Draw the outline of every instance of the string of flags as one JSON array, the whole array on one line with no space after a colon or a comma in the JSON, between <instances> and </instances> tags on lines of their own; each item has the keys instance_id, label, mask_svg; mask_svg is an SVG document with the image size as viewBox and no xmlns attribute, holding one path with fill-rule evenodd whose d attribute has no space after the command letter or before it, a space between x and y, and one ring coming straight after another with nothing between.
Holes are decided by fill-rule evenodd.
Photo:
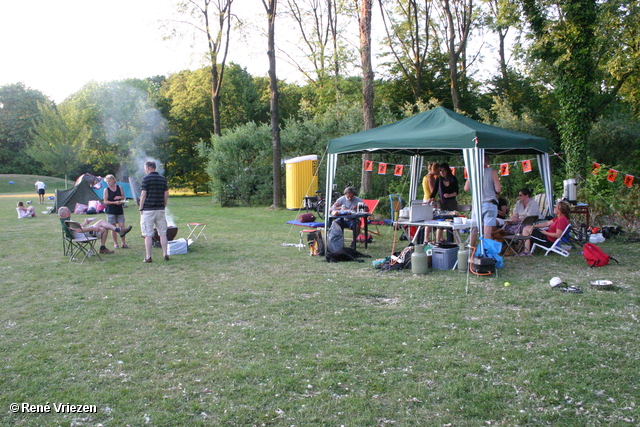
<instances>
[{"instance_id":1,"label":"string of flags","mask_svg":"<svg viewBox=\"0 0 640 427\"><path fill-rule=\"evenodd\" d=\"M381 162L375 162L371 160L364 160L364 171L373 172L374 168L374 163L377 164L377 173L380 175L386 175L389 168L393 170L393 176L402 176L406 165L398 164L393 164ZM510 176L511 167L520 164L523 173L528 173L532 171L532 159L528 159L507 163L499 163L499 174L502 176ZM619 171L610 168L607 173L607 180L613 183L616 181ZM629 174L624 174L624 185L631 188L635 180L636 176ZM451 167L452 174L456 176L456 169L463 169L463 178L468 179L467 167L461 166ZM601 163L592 162L591 175L598 175L601 168Z\"/></svg>"},{"instance_id":2,"label":"string of flags","mask_svg":"<svg viewBox=\"0 0 640 427\"><path fill-rule=\"evenodd\" d=\"M635 180L636 176L629 174L624 174L623 184L627 187L631 188ZM614 169L609 169L607 173L607 180L612 183L616 181L619 171ZM600 173L601 167L601 163L592 162L591 174L596 176Z\"/></svg>"}]
</instances>

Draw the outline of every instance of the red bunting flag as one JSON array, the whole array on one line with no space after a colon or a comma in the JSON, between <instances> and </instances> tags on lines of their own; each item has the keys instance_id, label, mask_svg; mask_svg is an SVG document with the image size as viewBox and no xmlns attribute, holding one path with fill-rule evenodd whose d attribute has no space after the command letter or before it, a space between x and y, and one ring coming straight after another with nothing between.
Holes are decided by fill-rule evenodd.
<instances>
[{"instance_id":1,"label":"red bunting flag","mask_svg":"<svg viewBox=\"0 0 640 427\"><path fill-rule=\"evenodd\" d=\"M387 164L385 163L380 163L378 167L378 174L386 174L387 168Z\"/></svg>"},{"instance_id":2,"label":"red bunting flag","mask_svg":"<svg viewBox=\"0 0 640 427\"><path fill-rule=\"evenodd\" d=\"M607 180L611 182L614 182L617 176L618 171L616 170L610 169L607 176Z\"/></svg>"},{"instance_id":3,"label":"red bunting flag","mask_svg":"<svg viewBox=\"0 0 640 427\"><path fill-rule=\"evenodd\" d=\"M456 176L454 175L456 175L456 171L454 167L450 167L450 168L452 175Z\"/></svg>"},{"instance_id":4,"label":"red bunting flag","mask_svg":"<svg viewBox=\"0 0 640 427\"><path fill-rule=\"evenodd\" d=\"M501 164L500 165L500 175L503 176L509 176L509 170L510 172L509 163L503 163Z\"/></svg>"},{"instance_id":5,"label":"red bunting flag","mask_svg":"<svg viewBox=\"0 0 640 427\"><path fill-rule=\"evenodd\" d=\"M625 185L629 188L631 188L633 184L634 180L634 176L630 175L627 174L624 179L624 185Z\"/></svg>"},{"instance_id":6,"label":"red bunting flag","mask_svg":"<svg viewBox=\"0 0 640 427\"><path fill-rule=\"evenodd\" d=\"M370 172L373 170L373 161L369 160L365 160L364 165L364 170Z\"/></svg>"},{"instance_id":7,"label":"red bunting flag","mask_svg":"<svg viewBox=\"0 0 640 427\"><path fill-rule=\"evenodd\" d=\"M394 170L394 175L397 176L402 176L403 172L404 165L395 165Z\"/></svg>"},{"instance_id":8,"label":"red bunting flag","mask_svg":"<svg viewBox=\"0 0 640 427\"><path fill-rule=\"evenodd\" d=\"M591 174L594 175L598 175L601 165L598 163L593 162L592 165Z\"/></svg>"},{"instance_id":9,"label":"red bunting flag","mask_svg":"<svg viewBox=\"0 0 640 427\"><path fill-rule=\"evenodd\" d=\"M525 160L521 162L522 166L522 169L524 173L527 173L532 171L532 167L531 162L530 160Z\"/></svg>"},{"instance_id":10,"label":"red bunting flag","mask_svg":"<svg viewBox=\"0 0 640 427\"><path fill-rule=\"evenodd\" d=\"M463 169L463 177L464 179L468 179L468 174L467 169L465 166Z\"/></svg>"}]
</instances>

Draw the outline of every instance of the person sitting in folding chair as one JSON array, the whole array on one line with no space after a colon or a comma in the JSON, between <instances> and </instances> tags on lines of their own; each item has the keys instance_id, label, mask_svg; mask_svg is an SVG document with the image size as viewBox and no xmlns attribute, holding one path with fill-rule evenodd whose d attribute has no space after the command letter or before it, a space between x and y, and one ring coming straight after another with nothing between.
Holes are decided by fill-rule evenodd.
<instances>
[{"instance_id":1,"label":"person sitting in folding chair","mask_svg":"<svg viewBox=\"0 0 640 427\"><path fill-rule=\"evenodd\" d=\"M523 235L531 235L531 239L525 241L526 249L519 255L524 256L531 255L531 248L532 242L548 248L552 246L557 240L561 238L565 230L569 224L569 218L571 209L569 203L562 201L555 204L553 209L555 217L549 221L538 223L524 228Z\"/></svg>"},{"instance_id":2,"label":"person sitting in folding chair","mask_svg":"<svg viewBox=\"0 0 640 427\"><path fill-rule=\"evenodd\" d=\"M331 208L331 215L336 216L340 214L340 212L356 212L359 203L365 203L362 199L356 196L356 190L351 187L347 187L344 191L344 195L337 199ZM355 229L355 236L359 235L360 229L360 219L337 218L335 221L343 228Z\"/></svg>"},{"instance_id":3,"label":"person sitting in folding chair","mask_svg":"<svg viewBox=\"0 0 640 427\"><path fill-rule=\"evenodd\" d=\"M107 230L118 232L122 238L132 229L132 225L123 229L115 226L103 220L99 220L91 225L88 225L93 221L91 217L80 223L81 229L81 233L90 233L101 238L100 254L112 254L113 251L106 249L106 242L108 235ZM58 212L62 225L66 227L65 221L71 221L70 217L71 213L68 208L64 206L58 209ZM72 230L74 235L79 233L74 230ZM83 236L75 236L77 238Z\"/></svg>"}]
</instances>

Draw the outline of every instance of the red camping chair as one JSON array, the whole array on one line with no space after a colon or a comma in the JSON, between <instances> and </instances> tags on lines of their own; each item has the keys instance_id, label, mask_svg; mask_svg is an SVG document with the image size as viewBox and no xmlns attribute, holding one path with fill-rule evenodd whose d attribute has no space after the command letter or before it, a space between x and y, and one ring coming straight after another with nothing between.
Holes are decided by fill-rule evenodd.
<instances>
[{"instance_id":1,"label":"red camping chair","mask_svg":"<svg viewBox=\"0 0 640 427\"><path fill-rule=\"evenodd\" d=\"M378 225L381 223L377 221L376 222L374 212L376 208L379 203L379 200L367 199L363 199L363 202L367 205L368 211L371 215L367 218L361 218L361 229L364 229L364 221L369 221L368 224L375 226L375 231L372 230L370 226L368 230L370 234L375 234L379 236L381 235Z\"/></svg>"}]
</instances>

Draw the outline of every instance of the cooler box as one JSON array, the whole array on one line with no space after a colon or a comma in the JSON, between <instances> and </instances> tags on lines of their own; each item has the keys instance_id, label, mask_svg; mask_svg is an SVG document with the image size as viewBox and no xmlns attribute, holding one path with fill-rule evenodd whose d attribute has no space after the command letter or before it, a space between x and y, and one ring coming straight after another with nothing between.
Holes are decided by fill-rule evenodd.
<instances>
[{"instance_id":1,"label":"cooler box","mask_svg":"<svg viewBox=\"0 0 640 427\"><path fill-rule=\"evenodd\" d=\"M297 210L304 207L305 196L315 196L318 189L318 164L317 155L308 155L285 160L286 174L286 208L292 210Z\"/></svg>"},{"instance_id":2,"label":"cooler box","mask_svg":"<svg viewBox=\"0 0 640 427\"><path fill-rule=\"evenodd\" d=\"M449 270L453 269L454 265L456 264L459 247L448 248L444 248L434 247L432 250L432 268L435 269L445 270Z\"/></svg>"}]
</instances>

